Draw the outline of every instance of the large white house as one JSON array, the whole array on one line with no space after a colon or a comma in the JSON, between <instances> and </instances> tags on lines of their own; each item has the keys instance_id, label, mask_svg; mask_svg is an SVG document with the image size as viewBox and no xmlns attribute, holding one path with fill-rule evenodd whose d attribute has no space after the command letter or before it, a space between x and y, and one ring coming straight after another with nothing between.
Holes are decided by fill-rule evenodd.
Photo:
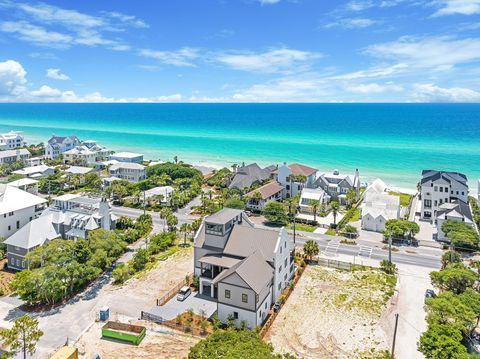
<instances>
[{"instance_id":1,"label":"large white house","mask_svg":"<svg viewBox=\"0 0 480 359\"><path fill-rule=\"evenodd\" d=\"M13 234L29 222L36 218L41 214L45 207L46 200L35 195L22 190L14 186L0 184L0 237L7 238Z\"/></svg>"},{"instance_id":2,"label":"large white house","mask_svg":"<svg viewBox=\"0 0 480 359\"><path fill-rule=\"evenodd\" d=\"M45 165L39 165L37 166L25 167L19 170L14 171L11 173L24 176L30 178L38 178L43 177L54 174L55 173L55 169L56 168Z\"/></svg>"},{"instance_id":3,"label":"large white house","mask_svg":"<svg viewBox=\"0 0 480 359\"><path fill-rule=\"evenodd\" d=\"M109 174L111 177L115 177L119 179L131 181L129 182L135 182L135 183L146 179L146 167L140 164L131 162L120 162L115 164L114 164L109 167Z\"/></svg>"},{"instance_id":4,"label":"large white house","mask_svg":"<svg viewBox=\"0 0 480 359\"><path fill-rule=\"evenodd\" d=\"M304 187L312 188L316 179L317 169L307 166L301 164L295 163L288 165L284 162L277 170L273 171L275 178L285 189L285 193L286 197L292 197L300 193ZM303 177L305 180L298 180Z\"/></svg>"},{"instance_id":5,"label":"large white house","mask_svg":"<svg viewBox=\"0 0 480 359\"><path fill-rule=\"evenodd\" d=\"M91 165L103 160L109 157L110 151L95 144L95 145L91 147L87 147L87 145L83 144L71 149L63 153L63 157L64 163L80 162L87 165ZM88 141L89 143L92 141Z\"/></svg>"},{"instance_id":6,"label":"large white house","mask_svg":"<svg viewBox=\"0 0 480 359\"><path fill-rule=\"evenodd\" d=\"M53 159L66 152L72 149L76 146L80 145L80 140L75 136L52 136L48 141L45 147L45 159Z\"/></svg>"},{"instance_id":7,"label":"large white house","mask_svg":"<svg viewBox=\"0 0 480 359\"><path fill-rule=\"evenodd\" d=\"M431 170L424 170L422 173L420 199L421 197L421 219L433 221L437 218L437 213L443 204L458 200L468 204L468 189L467 178L464 174L456 172L451 172Z\"/></svg>"},{"instance_id":8,"label":"large white house","mask_svg":"<svg viewBox=\"0 0 480 359\"><path fill-rule=\"evenodd\" d=\"M452 202L444 203L438 209L436 218L435 222L437 229L437 234L436 239L441 241L446 239L444 232L442 230L442 226L445 221L449 220L461 222L471 227L476 228L474 220L471 209L468 203L466 203L460 200L453 200Z\"/></svg>"},{"instance_id":9,"label":"large white house","mask_svg":"<svg viewBox=\"0 0 480 359\"><path fill-rule=\"evenodd\" d=\"M361 223L362 229L370 231L381 232L385 231L385 223L391 219L398 219L400 216L400 197L383 193L370 192L365 195L364 200L361 206Z\"/></svg>"},{"instance_id":10,"label":"large white house","mask_svg":"<svg viewBox=\"0 0 480 359\"><path fill-rule=\"evenodd\" d=\"M109 160L115 160L121 162L125 162L142 164L143 162L143 154L128 152L120 152L118 153L114 153L109 156Z\"/></svg>"},{"instance_id":11,"label":"large white house","mask_svg":"<svg viewBox=\"0 0 480 359\"><path fill-rule=\"evenodd\" d=\"M315 208L311 205L315 202L312 201L318 201L319 205L327 204L329 200L328 196L323 189L319 188L303 188L300 198L299 203L299 212L303 214L308 214L313 215ZM316 210L317 212L321 209L317 206Z\"/></svg>"},{"instance_id":12,"label":"large white house","mask_svg":"<svg viewBox=\"0 0 480 359\"><path fill-rule=\"evenodd\" d=\"M238 327L243 320L249 329L263 324L271 307L288 285L294 274L294 260L291 254L293 246L287 233L283 228L279 230L256 227L241 210L226 208L205 218L195 237L194 262L194 274L199 277L200 292L217 300L217 313L220 321L226 324L231 317Z\"/></svg>"},{"instance_id":13,"label":"large white house","mask_svg":"<svg viewBox=\"0 0 480 359\"><path fill-rule=\"evenodd\" d=\"M53 204L43 212L41 216L33 220L19 230L5 241L7 248L7 255L9 267L20 270L29 267L24 258L26 254L37 247L42 245L47 241L59 238L75 240L87 237L88 233L93 230L101 228L111 230L115 228L117 217L111 213L110 206L107 200L103 199L84 197L77 195L68 194L55 198Z\"/></svg>"},{"instance_id":14,"label":"large white house","mask_svg":"<svg viewBox=\"0 0 480 359\"><path fill-rule=\"evenodd\" d=\"M27 149L23 148L19 148L21 149L17 149L0 151L0 165L5 164L11 164L15 162L25 162L28 158L32 157L30 153Z\"/></svg>"},{"instance_id":15,"label":"large white house","mask_svg":"<svg viewBox=\"0 0 480 359\"><path fill-rule=\"evenodd\" d=\"M10 131L10 132L2 134L0 134L0 150L10 150L18 148L25 146L25 144L24 137L22 132Z\"/></svg>"}]
</instances>

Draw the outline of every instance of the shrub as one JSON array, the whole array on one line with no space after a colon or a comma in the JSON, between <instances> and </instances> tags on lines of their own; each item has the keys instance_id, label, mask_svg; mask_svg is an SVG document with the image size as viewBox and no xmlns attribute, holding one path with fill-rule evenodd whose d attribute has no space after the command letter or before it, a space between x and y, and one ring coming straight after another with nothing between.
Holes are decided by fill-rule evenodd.
<instances>
[{"instance_id":1,"label":"shrub","mask_svg":"<svg viewBox=\"0 0 480 359\"><path fill-rule=\"evenodd\" d=\"M397 270L396 265L393 263L387 260L382 260L380 264L383 271L388 274L395 274Z\"/></svg>"},{"instance_id":2,"label":"shrub","mask_svg":"<svg viewBox=\"0 0 480 359\"><path fill-rule=\"evenodd\" d=\"M112 273L112 277L113 277L115 282L120 284L123 283L128 280L131 276L131 270L128 265L126 265L122 263L118 265L115 268Z\"/></svg>"}]
</instances>

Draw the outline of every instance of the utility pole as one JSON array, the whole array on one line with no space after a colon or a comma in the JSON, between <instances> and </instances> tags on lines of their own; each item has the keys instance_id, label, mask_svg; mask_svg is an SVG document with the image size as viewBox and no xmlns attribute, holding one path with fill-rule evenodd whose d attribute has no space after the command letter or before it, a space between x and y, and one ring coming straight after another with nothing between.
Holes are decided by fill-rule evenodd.
<instances>
[{"instance_id":1,"label":"utility pole","mask_svg":"<svg viewBox=\"0 0 480 359\"><path fill-rule=\"evenodd\" d=\"M389 263L392 263L392 257L391 259L392 254L391 252L392 248L391 250L392 242L392 238L391 231L389 232L389 236L388 243L389 253L388 257Z\"/></svg>"},{"instance_id":2,"label":"utility pole","mask_svg":"<svg viewBox=\"0 0 480 359\"><path fill-rule=\"evenodd\" d=\"M394 332L392 345L391 354L391 358L393 359L394 357L395 346L396 342L396 338L398 323L399 314L397 312L395 315L395 321Z\"/></svg>"}]
</instances>

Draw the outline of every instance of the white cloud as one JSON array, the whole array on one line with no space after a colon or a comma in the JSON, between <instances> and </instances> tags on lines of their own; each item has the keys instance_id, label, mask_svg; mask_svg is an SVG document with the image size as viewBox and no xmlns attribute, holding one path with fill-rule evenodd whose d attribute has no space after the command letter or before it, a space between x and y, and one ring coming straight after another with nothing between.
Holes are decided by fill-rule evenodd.
<instances>
[{"instance_id":1,"label":"white cloud","mask_svg":"<svg viewBox=\"0 0 480 359\"><path fill-rule=\"evenodd\" d=\"M175 51L160 51L149 49L144 49L140 50L140 55L144 57L156 59L165 64L183 67L193 67L196 65L192 62L199 57L199 53L198 49L185 47Z\"/></svg>"},{"instance_id":2,"label":"white cloud","mask_svg":"<svg viewBox=\"0 0 480 359\"><path fill-rule=\"evenodd\" d=\"M274 49L261 53L246 52L230 53L221 53L216 56L217 61L234 69L238 70L268 73L288 73L302 71L306 69L306 65L313 60L322 57L319 53L283 48L278 49Z\"/></svg>"},{"instance_id":3,"label":"white cloud","mask_svg":"<svg viewBox=\"0 0 480 359\"><path fill-rule=\"evenodd\" d=\"M474 38L458 39L442 36L444 37L431 37L420 39L407 37L403 37L398 40L393 42L380 44L369 46L365 52L366 53L379 58L395 60L414 68L427 68L430 70L447 70L457 65L464 64L480 60L480 38Z\"/></svg>"},{"instance_id":4,"label":"white cloud","mask_svg":"<svg viewBox=\"0 0 480 359\"><path fill-rule=\"evenodd\" d=\"M304 77L284 77L262 84L256 84L244 90L238 91L232 96L232 101L243 102L306 102L317 101L328 93L325 90L325 83L320 79Z\"/></svg>"},{"instance_id":5,"label":"white cloud","mask_svg":"<svg viewBox=\"0 0 480 359\"><path fill-rule=\"evenodd\" d=\"M30 92L31 95L38 98L57 98L61 97L62 93L59 89L52 88L46 85L42 85L38 90L34 90Z\"/></svg>"},{"instance_id":6,"label":"white cloud","mask_svg":"<svg viewBox=\"0 0 480 359\"><path fill-rule=\"evenodd\" d=\"M434 84L416 84L412 87L414 91L412 96L414 101L423 102L480 102L480 92L475 91L467 88L451 87L453 88L443 88L438 86Z\"/></svg>"},{"instance_id":7,"label":"white cloud","mask_svg":"<svg viewBox=\"0 0 480 359\"><path fill-rule=\"evenodd\" d=\"M103 12L101 16L95 16L76 11L42 3L31 4L9 1L1 1L0 8L11 10L12 17L17 21L7 21L0 24L0 31L10 33L20 39L37 45L66 48L76 44L88 46L103 46L112 50L123 51L131 48L119 38L109 38L108 33L116 33L123 32L129 28L144 28L148 26L144 21L133 16L115 12ZM54 31L48 27L55 27Z\"/></svg>"},{"instance_id":8,"label":"white cloud","mask_svg":"<svg viewBox=\"0 0 480 359\"><path fill-rule=\"evenodd\" d=\"M403 87L392 83L383 84L373 83L366 84L354 84L346 86L346 91L364 94L376 94L392 92L396 92L403 91Z\"/></svg>"},{"instance_id":9,"label":"white cloud","mask_svg":"<svg viewBox=\"0 0 480 359\"><path fill-rule=\"evenodd\" d=\"M28 42L31 42L38 45L56 47L64 47L69 46L73 39L72 36L53 31L48 31L42 27L30 24L24 21L15 22L8 21L0 23L0 31L17 35L21 39Z\"/></svg>"},{"instance_id":10,"label":"white cloud","mask_svg":"<svg viewBox=\"0 0 480 359\"><path fill-rule=\"evenodd\" d=\"M14 60L8 60L4 62L0 62L0 99L12 96L16 96L20 94L25 90L27 81L26 78L26 72L22 65Z\"/></svg>"},{"instance_id":11,"label":"white cloud","mask_svg":"<svg viewBox=\"0 0 480 359\"><path fill-rule=\"evenodd\" d=\"M378 21L366 18L343 18L327 24L323 26L325 28L329 28L338 27L350 29L357 28L365 28L373 25L378 23Z\"/></svg>"},{"instance_id":12,"label":"white cloud","mask_svg":"<svg viewBox=\"0 0 480 359\"><path fill-rule=\"evenodd\" d=\"M440 16L460 14L461 15L472 15L480 13L480 0L435 0L431 2L432 6L438 7L438 10L432 16Z\"/></svg>"},{"instance_id":13,"label":"white cloud","mask_svg":"<svg viewBox=\"0 0 480 359\"><path fill-rule=\"evenodd\" d=\"M46 70L48 71L47 72L46 76L53 79L58 80L68 80L71 78L65 74L61 73L61 71L60 69L50 68Z\"/></svg>"},{"instance_id":14,"label":"white cloud","mask_svg":"<svg viewBox=\"0 0 480 359\"><path fill-rule=\"evenodd\" d=\"M375 5L371 2L373 1L350 1L345 6L347 10L356 12L357 11L362 11L369 8L373 7Z\"/></svg>"},{"instance_id":15,"label":"white cloud","mask_svg":"<svg viewBox=\"0 0 480 359\"><path fill-rule=\"evenodd\" d=\"M357 71L344 74L340 75L332 76L331 79L338 80L352 80L357 79L370 78L385 77L394 75L405 72L409 66L400 63L400 64L380 66L369 68L371 69Z\"/></svg>"}]
</instances>

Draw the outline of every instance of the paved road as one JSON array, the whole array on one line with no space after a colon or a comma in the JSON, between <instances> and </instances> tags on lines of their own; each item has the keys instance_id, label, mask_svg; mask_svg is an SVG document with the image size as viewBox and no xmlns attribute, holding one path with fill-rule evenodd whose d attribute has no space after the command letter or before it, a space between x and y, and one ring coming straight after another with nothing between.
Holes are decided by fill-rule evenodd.
<instances>
[{"instance_id":1,"label":"paved road","mask_svg":"<svg viewBox=\"0 0 480 359\"><path fill-rule=\"evenodd\" d=\"M440 259L442 251L423 248L412 249L417 253L410 253L392 252L392 262L397 263L408 264L435 269L437 269L441 267ZM360 262L361 256L358 256L360 246L361 245L355 245L339 244L338 253L340 254L344 254L358 257ZM370 246L373 249L370 258L378 260L388 259L388 251ZM329 241L325 240L326 239L315 238L319 245L321 251L324 251L327 246ZM303 247L303 244L308 240L313 239L306 237L296 237L296 247ZM340 241L338 237L327 236L334 238L336 243Z\"/></svg>"}]
</instances>

